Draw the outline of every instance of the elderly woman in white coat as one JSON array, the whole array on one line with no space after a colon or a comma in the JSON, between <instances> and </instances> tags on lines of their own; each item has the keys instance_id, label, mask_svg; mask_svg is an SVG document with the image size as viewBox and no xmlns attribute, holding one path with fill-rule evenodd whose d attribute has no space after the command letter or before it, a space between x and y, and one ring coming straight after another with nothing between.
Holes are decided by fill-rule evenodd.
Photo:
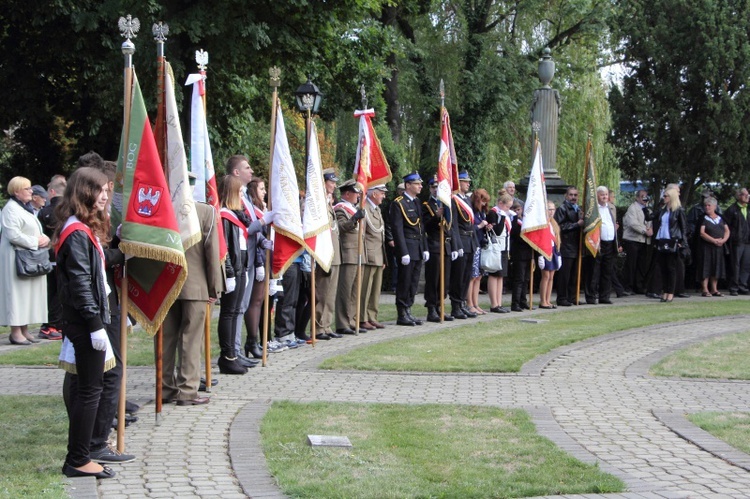
<instances>
[{"instance_id":1,"label":"elderly woman in white coat","mask_svg":"<svg viewBox=\"0 0 750 499\"><path fill-rule=\"evenodd\" d=\"M35 249L48 247L50 240L42 231L42 226L29 205L32 195L31 182L26 178L18 176L11 179L8 185L9 200L2 211L0 218L2 233L0 240L0 278L4 284L0 293L0 325L10 326L11 332L9 338L11 344L28 345L38 341L28 332L28 325L47 322L46 276L19 278L16 273L15 260L15 247Z\"/></svg>"}]
</instances>

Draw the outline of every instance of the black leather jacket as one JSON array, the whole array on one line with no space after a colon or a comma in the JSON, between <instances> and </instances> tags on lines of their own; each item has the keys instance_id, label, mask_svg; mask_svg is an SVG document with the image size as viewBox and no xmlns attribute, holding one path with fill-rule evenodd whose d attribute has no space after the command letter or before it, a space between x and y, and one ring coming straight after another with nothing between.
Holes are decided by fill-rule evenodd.
<instances>
[{"instance_id":1,"label":"black leather jacket","mask_svg":"<svg viewBox=\"0 0 750 499\"><path fill-rule=\"evenodd\" d=\"M238 226L226 219L222 218L222 220L227 247L227 257L225 261L226 278L235 278L248 270L248 259L247 250L240 250L240 238L245 236ZM250 220L243 211L233 210L238 219L247 226Z\"/></svg>"},{"instance_id":2,"label":"black leather jacket","mask_svg":"<svg viewBox=\"0 0 750 499\"><path fill-rule=\"evenodd\" d=\"M670 240L678 242L680 247L688 247L687 232L687 225L685 213L681 207L676 210L669 213L669 226ZM654 240L659 240L658 234L666 208L662 208L658 215L656 217L653 222L653 236Z\"/></svg>"},{"instance_id":3,"label":"black leather jacket","mask_svg":"<svg viewBox=\"0 0 750 499\"><path fill-rule=\"evenodd\" d=\"M105 278L100 254L86 234L81 229L71 233L65 240L56 255L56 265L57 286L63 313L63 320L67 323L81 324L90 333L101 329L110 322L109 304L104 283Z\"/></svg>"},{"instance_id":4,"label":"black leather jacket","mask_svg":"<svg viewBox=\"0 0 750 499\"><path fill-rule=\"evenodd\" d=\"M578 256L580 244L581 230L581 226L578 222L580 218L579 211L576 211L573 205L566 200L556 210L554 217L560 228L561 242L560 252L563 257L574 258Z\"/></svg>"}]
</instances>

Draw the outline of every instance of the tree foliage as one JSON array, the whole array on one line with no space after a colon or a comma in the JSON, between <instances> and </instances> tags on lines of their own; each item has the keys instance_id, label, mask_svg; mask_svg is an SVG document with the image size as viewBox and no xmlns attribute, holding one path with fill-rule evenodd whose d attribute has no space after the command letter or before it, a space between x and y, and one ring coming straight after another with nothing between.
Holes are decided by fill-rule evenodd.
<instances>
[{"instance_id":1,"label":"tree foliage","mask_svg":"<svg viewBox=\"0 0 750 499\"><path fill-rule=\"evenodd\" d=\"M613 88L610 95L614 124L612 140L617 147L622 171L629 177L652 181L657 187L669 182L681 182L683 201L687 200L694 189L704 182L746 183L750 172L746 166L750 145L750 97L748 86L750 75L750 6L746 0L703 0L692 2L668 0L636 0L619 3L620 12L613 24L613 30L622 41L620 54L628 69L621 88Z\"/></svg>"}]
</instances>

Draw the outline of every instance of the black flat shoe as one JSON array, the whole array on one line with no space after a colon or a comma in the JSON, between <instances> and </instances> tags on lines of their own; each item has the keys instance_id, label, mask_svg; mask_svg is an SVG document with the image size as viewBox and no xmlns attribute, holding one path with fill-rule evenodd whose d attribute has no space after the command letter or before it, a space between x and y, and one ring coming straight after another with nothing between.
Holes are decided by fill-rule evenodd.
<instances>
[{"instance_id":1,"label":"black flat shoe","mask_svg":"<svg viewBox=\"0 0 750 499\"><path fill-rule=\"evenodd\" d=\"M14 345L30 345L33 343L30 341L25 339L22 341L15 340L11 335L9 338L10 343Z\"/></svg>"},{"instance_id":2,"label":"black flat shoe","mask_svg":"<svg viewBox=\"0 0 750 499\"><path fill-rule=\"evenodd\" d=\"M97 473L93 473L81 471L65 463L62 469L63 474L67 477L71 478L78 477L94 477L98 479L111 478L116 477L116 472L109 467L104 464L102 471Z\"/></svg>"}]
</instances>

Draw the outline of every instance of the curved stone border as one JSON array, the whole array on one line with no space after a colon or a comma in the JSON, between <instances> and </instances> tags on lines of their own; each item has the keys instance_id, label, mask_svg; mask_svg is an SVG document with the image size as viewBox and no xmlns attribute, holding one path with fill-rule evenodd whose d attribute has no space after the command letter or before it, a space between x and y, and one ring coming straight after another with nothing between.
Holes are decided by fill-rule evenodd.
<instances>
[{"instance_id":1,"label":"curved stone border","mask_svg":"<svg viewBox=\"0 0 750 499\"><path fill-rule=\"evenodd\" d=\"M692 423L686 418L685 413L669 410L662 410L656 409L652 411L653 415L672 431L685 440L734 466L750 471L750 455L747 454L733 447L727 443L715 437Z\"/></svg>"},{"instance_id":2,"label":"curved stone border","mask_svg":"<svg viewBox=\"0 0 750 499\"><path fill-rule=\"evenodd\" d=\"M265 457L260 444L260 424L270 405L271 400L265 401L255 400L246 404L238 413L230 425L229 446L229 452L233 470L244 493L253 498L282 498L286 497L281 491L267 466Z\"/></svg>"}]
</instances>

